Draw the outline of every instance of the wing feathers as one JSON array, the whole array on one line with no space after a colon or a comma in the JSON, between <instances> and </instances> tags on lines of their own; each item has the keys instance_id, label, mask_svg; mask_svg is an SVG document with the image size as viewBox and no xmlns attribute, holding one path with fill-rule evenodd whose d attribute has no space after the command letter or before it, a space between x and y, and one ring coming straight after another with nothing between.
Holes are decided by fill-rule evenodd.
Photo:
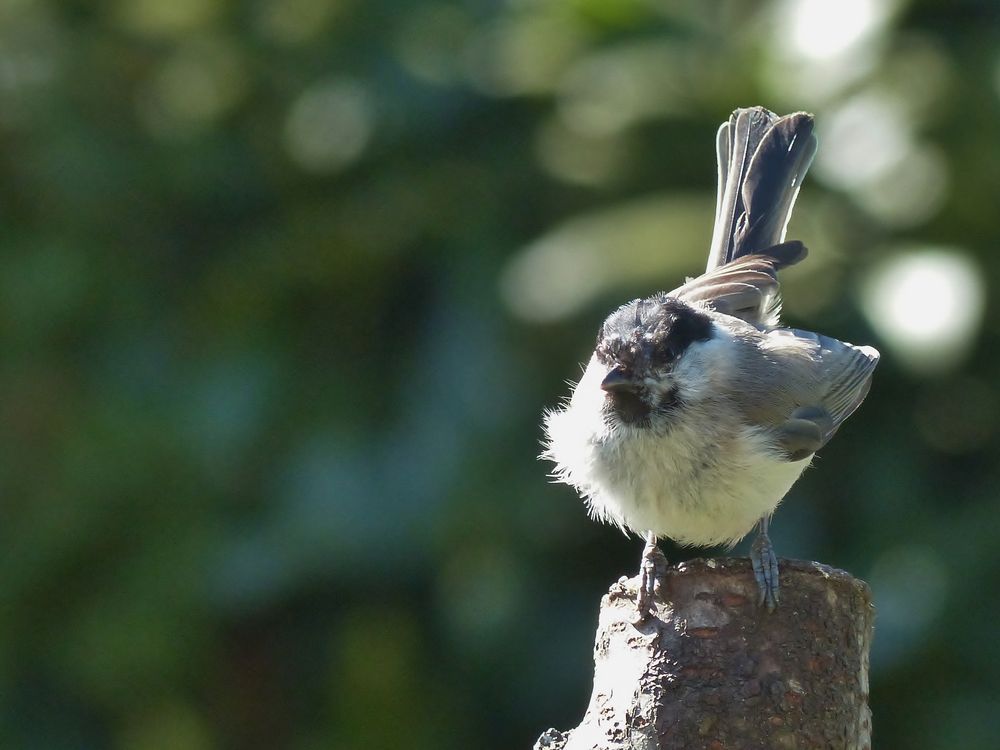
<instances>
[{"instance_id":1,"label":"wing feathers","mask_svg":"<svg viewBox=\"0 0 1000 750\"><path fill-rule=\"evenodd\" d=\"M802 260L808 252L801 242L791 241L765 249L762 253L743 257L706 273L668 294L688 302L701 302L719 312L739 318L757 327L768 327L777 325L780 308L779 285L777 279L777 271Z\"/></svg>"},{"instance_id":2,"label":"wing feathers","mask_svg":"<svg viewBox=\"0 0 1000 750\"><path fill-rule=\"evenodd\" d=\"M831 364L829 374L832 378L832 384L824 399L824 403L834 422L830 437L840 424L858 408L866 396L870 387L872 374L879 360L879 353L871 347L856 347L835 342L847 348L847 353L837 356ZM836 341L825 337L821 337L829 341Z\"/></svg>"},{"instance_id":3,"label":"wing feathers","mask_svg":"<svg viewBox=\"0 0 1000 750\"><path fill-rule=\"evenodd\" d=\"M801 354L779 360L780 371L773 376L793 385L793 399L801 405L785 418L785 422L778 426L779 443L784 441L783 435L789 431L793 435L803 435L802 426L792 424L804 420L814 423L819 430L822 439L816 450L830 440L842 424L860 405L868 393L873 372L879 360L879 354L874 348L849 344L820 334L794 329L781 329L768 335L775 342L784 337L791 337L789 351L800 350ZM807 354L808 366L802 361L801 353ZM808 367L812 374L806 377L803 367Z\"/></svg>"}]
</instances>

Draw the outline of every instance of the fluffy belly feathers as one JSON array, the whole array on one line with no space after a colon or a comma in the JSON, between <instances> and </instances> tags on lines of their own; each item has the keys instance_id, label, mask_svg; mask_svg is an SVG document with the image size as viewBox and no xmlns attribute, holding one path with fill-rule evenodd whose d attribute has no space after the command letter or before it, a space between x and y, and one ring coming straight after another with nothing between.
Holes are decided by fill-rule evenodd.
<instances>
[{"instance_id":1,"label":"fluffy belly feathers","mask_svg":"<svg viewBox=\"0 0 1000 750\"><path fill-rule=\"evenodd\" d=\"M598 409L575 409L572 404L567 410L550 414L546 422L548 445L546 456L556 463L554 477L575 487L584 496L592 517L644 534L648 530L683 544L703 546L735 543L751 530L758 519L772 512L812 459L786 462L772 448L766 430L740 425L720 425L710 419L684 420L692 424L715 425L715 431L693 431L680 422L661 435L646 428L607 424ZM586 414L598 416L581 424L578 417Z\"/></svg>"}]
</instances>

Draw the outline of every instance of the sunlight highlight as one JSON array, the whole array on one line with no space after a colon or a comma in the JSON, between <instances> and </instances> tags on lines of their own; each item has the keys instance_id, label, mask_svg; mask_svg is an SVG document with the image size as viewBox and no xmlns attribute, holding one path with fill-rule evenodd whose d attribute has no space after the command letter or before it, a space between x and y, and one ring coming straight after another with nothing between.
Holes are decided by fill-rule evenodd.
<instances>
[{"instance_id":1,"label":"sunlight highlight","mask_svg":"<svg viewBox=\"0 0 1000 750\"><path fill-rule=\"evenodd\" d=\"M827 0L798 0L793 6L791 12L791 40L803 57L811 59L825 59L838 56L862 39L880 22L883 12L881 6L886 5L875 0L842 0L838 3Z\"/></svg>"},{"instance_id":2,"label":"sunlight highlight","mask_svg":"<svg viewBox=\"0 0 1000 750\"><path fill-rule=\"evenodd\" d=\"M984 283L979 270L967 256L957 251L942 249L923 249L899 255L887 261L874 273L863 291L863 308L870 322L899 358L914 369L928 372L945 370L958 363L966 353L981 323L985 299Z\"/></svg>"}]
</instances>

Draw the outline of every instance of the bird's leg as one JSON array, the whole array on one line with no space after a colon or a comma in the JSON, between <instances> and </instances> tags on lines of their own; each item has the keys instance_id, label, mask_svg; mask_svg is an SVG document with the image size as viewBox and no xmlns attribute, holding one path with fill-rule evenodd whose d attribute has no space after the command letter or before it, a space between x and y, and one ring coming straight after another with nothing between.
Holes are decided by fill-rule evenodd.
<instances>
[{"instance_id":1,"label":"bird's leg","mask_svg":"<svg viewBox=\"0 0 1000 750\"><path fill-rule=\"evenodd\" d=\"M758 605L764 604L769 611L774 611L779 600L779 577L778 562L768 535L769 518L766 516L760 519L758 526L758 533L751 547L750 554L753 570L759 592Z\"/></svg>"},{"instance_id":2,"label":"bird's leg","mask_svg":"<svg viewBox=\"0 0 1000 750\"><path fill-rule=\"evenodd\" d=\"M658 546L655 534L650 530L646 536L646 543L643 550L640 565L638 594L636 603L637 615L637 623L645 622L651 615L655 609L653 599L657 580L662 579L666 572L667 560Z\"/></svg>"}]
</instances>

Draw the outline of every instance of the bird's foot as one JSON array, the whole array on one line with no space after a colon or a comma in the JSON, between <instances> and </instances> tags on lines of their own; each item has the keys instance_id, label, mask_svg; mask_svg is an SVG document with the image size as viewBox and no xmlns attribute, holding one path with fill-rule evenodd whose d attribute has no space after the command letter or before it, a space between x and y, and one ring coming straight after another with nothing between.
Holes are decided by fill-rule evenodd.
<instances>
[{"instance_id":1,"label":"bird's foot","mask_svg":"<svg viewBox=\"0 0 1000 750\"><path fill-rule=\"evenodd\" d=\"M750 554L753 570L759 593L758 600L758 606L765 605L769 611L774 611L779 601L779 575L778 562L768 535L768 525L766 519L761 519L758 534L751 547Z\"/></svg>"},{"instance_id":2,"label":"bird's foot","mask_svg":"<svg viewBox=\"0 0 1000 750\"><path fill-rule=\"evenodd\" d=\"M645 623L657 610L653 601L657 583L663 579L668 565L666 558L658 546L654 534L648 533L640 564L638 593L636 603L636 614L635 625Z\"/></svg>"}]
</instances>

